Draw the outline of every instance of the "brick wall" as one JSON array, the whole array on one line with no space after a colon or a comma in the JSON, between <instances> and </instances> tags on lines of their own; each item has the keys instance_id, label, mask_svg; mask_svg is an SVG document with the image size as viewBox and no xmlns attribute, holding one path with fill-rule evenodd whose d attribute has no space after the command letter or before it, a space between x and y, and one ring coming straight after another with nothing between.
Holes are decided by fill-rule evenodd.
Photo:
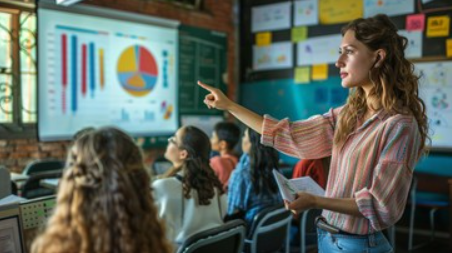
<instances>
[{"instance_id":1,"label":"brick wall","mask_svg":"<svg viewBox=\"0 0 452 253\"><path fill-rule=\"evenodd\" d=\"M115 0L86 0L85 3L97 6L154 16L178 20L183 24L225 32L228 37L228 74L229 78L228 95L231 98L236 99L236 84L234 79L235 61L235 34L232 17L233 13L233 0L205 0L203 11L196 11L190 10L161 1ZM69 142L38 142L36 138L28 139L2 140L0 137L0 165L4 165L11 171L19 173L22 171L26 164L36 159L47 159L51 158L60 159L65 159ZM147 163L151 163L157 155L162 155L165 150L159 149L145 150L145 159Z\"/></svg>"}]
</instances>

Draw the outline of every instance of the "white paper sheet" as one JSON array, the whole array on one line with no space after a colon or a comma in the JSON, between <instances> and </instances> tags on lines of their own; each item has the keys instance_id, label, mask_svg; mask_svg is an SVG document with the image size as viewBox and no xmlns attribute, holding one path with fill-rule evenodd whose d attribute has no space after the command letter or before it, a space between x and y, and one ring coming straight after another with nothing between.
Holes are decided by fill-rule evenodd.
<instances>
[{"instance_id":1,"label":"white paper sheet","mask_svg":"<svg viewBox=\"0 0 452 253\"><path fill-rule=\"evenodd\" d=\"M409 14L414 13L414 2L416 1L410 0L364 0L364 17L370 17L380 13L383 13L389 16L395 16L405 14Z\"/></svg>"},{"instance_id":2,"label":"white paper sheet","mask_svg":"<svg viewBox=\"0 0 452 253\"><path fill-rule=\"evenodd\" d=\"M297 65L300 66L319 64L330 63L335 63L339 56L339 48L341 43L342 37L339 33L336 35L332 35L322 36L310 38L297 44Z\"/></svg>"},{"instance_id":3,"label":"white paper sheet","mask_svg":"<svg viewBox=\"0 0 452 253\"><path fill-rule=\"evenodd\" d=\"M291 42L277 42L279 43L274 43L269 46L260 46L262 47L254 46L253 49L253 70L267 70L276 69L293 68L293 52L293 47Z\"/></svg>"},{"instance_id":4,"label":"white paper sheet","mask_svg":"<svg viewBox=\"0 0 452 253\"><path fill-rule=\"evenodd\" d=\"M281 173L276 170L272 170L279 189L283 199L284 199L290 202L295 200L296 193L301 191L320 196L324 196L325 192L310 176L293 179L288 179L284 177Z\"/></svg>"},{"instance_id":5,"label":"white paper sheet","mask_svg":"<svg viewBox=\"0 0 452 253\"><path fill-rule=\"evenodd\" d=\"M421 58L422 56L422 31L414 31L400 30L399 29L398 34L403 36L407 38L408 40L408 45L406 49L405 50L405 57L409 59L416 58Z\"/></svg>"},{"instance_id":6,"label":"white paper sheet","mask_svg":"<svg viewBox=\"0 0 452 253\"><path fill-rule=\"evenodd\" d=\"M286 29L291 28L291 2L284 2L282 3L272 4L255 7L252 8L252 22L251 24L252 28L252 32L267 31Z\"/></svg>"},{"instance_id":7,"label":"white paper sheet","mask_svg":"<svg viewBox=\"0 0 452 253\"><path fill-rule=\"evenodd\" d=\"M323 196L325 195L325 192L311 177L308 176L304 177L292 179L290 181L295 188L299 191L307 192L314 195Z\"/></svg>"},{"instance_id":8,"label":"white paper sheet","mask_svg":"<svg viewBox=\"0 0 452 253\"><path fill-rule=\"evenodd\" d=\"M419 94L426 106L427 117L429 121L429 131L432 142L432 146L435 148L452 148L452 135L450 134L452 131L452 62L445 61L443 62L417 63L415 65L415 71L421 75L419 90Z\"/></svg>"},{"instance_id":9,"label":"white paper sheet","mask_svg":"<svg viewBox=\"0 0 452 253\"><path fill-rule=\"evenodd\" d=\"M316 0L305 0L301 1L298 1L294 2L294 26L298 26L315 25L319 23L318 12L318 1Z\"/></svg>"}]
</instances>

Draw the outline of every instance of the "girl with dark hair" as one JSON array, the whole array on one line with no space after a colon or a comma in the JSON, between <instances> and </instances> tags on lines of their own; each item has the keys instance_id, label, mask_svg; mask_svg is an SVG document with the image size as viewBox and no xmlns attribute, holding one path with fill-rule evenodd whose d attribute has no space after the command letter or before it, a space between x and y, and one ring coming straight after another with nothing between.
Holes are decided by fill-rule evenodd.
<instances>
[{"instance_id":1,"label":"girl with dark hair","mask_svg":"<svg viewBox=\"0 0 452 253\"><path fill-rule=\"evenodd\" d=\"M381 14L365 19L359 18L346 25L342 30L343 36L336 65L339 69L343 87L350 90L349 96L345 105L331 110L323 115L317 115L305 120L291 122L287 119L278 121L267 115L263 117L231 101L219 90L199 82L199 85L210 92L205 98L204 103L210 108L216 108L228 111L251 128L263 134L261 142L289 155L304 159L316 159L331 156L331 162L325 196L316 196L303 192L298 193L297 199L290 203L286 203L287 208L297 213L310 208L323 209L322 217L318 219L319 245L320 252L392 252L392 248L380 231L395 224L401 217L406 203L414 169L421 155L427 151L428 127L424 103L419 96L419 83L412 63L406 59L404 53L408 40L397 33L397 28L386 15Z\"/></svg>"},{"instance_id":2,"label":"girl with dark hair","mask_svg":"<svg viewBox=\"0 0 452 253\"><path fill-rule=\"evenodd\" d=\"M34 241L31 252L36 253L63 253L72 252L89 253L142 252L151 253L156 252L171 253L170 245L165 238L164 227L159 221L153 199L149 189L150 180L144 165L141 151L127 134L115 128L102 128L98 130L93 129L77 138L69 153L65 170L59 185L56 208L43 233Z\"/></svg>"},{"instance_id":3,"label":"girl with dark hair","mask_svg":"<svg viewBox=\"0 0 452 253\"><path fill-rule=\"evenodd\" d=\"M178 130L175 135L168 140L168 145L165 154L165 158L172 162L174 168L179 168L177 173L174 176L154 181L152 185L160 217L166 221L167 237L177 245L182 244L186 238L195 233L222 225L227 206L227 200L221 183L209 164L210 153L211 149L209 137L198 128L191 126L186 126Z\"/></svg>"},{"instance_id":4,"label":"girl with dark hair","mask_svg":"<svg viewBox=\"0 0 452 253\"><path fill-rule=\"evenodd\" d=\"M265 207L272 206L282 202L272 172L273 169L278 169L278 152L270 147L263 146L260 142L260 134L248 128L244 133L242 140L242 149L244 153L240 159L240 161L235 170L232 172L228 194L228 215L235 218L241 218L245 220L249 226L250 226L255 215Z\"/></svg>"}]
</instances>

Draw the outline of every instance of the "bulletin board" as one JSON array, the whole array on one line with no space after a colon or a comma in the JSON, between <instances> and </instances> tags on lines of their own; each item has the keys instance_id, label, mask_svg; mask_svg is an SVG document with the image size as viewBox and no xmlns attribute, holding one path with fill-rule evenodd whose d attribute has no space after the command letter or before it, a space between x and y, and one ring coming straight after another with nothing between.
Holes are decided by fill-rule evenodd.
<instances>
[{"instance_id":1,"label":"bulletin board","mask_svg":"<svg viewBox=\"0 0 452 253\"><path fill-rule=\"evenodd\" d=\"M430 120L430 134L432 138L432 149L452 151L452 135L443 134L452 132L452 82L447 73L451 72L452 42L450 31L450 21L452 14L452 2L445 0L358 0L322 0L276 1L261 0L259 1L241 1L241 28L240 35L243 45L240 52L241 59L240 76L241 83L258 83L270 80L292 80L294 86L302 84L305 90L315 89L315 83L338 79L339 71L335 66L341 39L340 29L352 19L370 17L381 12L387 14L397 27L400 34L408 38L409 44L405 53L406 57L414 63L417 71L424 76L421 80L420 93L426 103L427 113Z\"/></svg>"}]
</instances>

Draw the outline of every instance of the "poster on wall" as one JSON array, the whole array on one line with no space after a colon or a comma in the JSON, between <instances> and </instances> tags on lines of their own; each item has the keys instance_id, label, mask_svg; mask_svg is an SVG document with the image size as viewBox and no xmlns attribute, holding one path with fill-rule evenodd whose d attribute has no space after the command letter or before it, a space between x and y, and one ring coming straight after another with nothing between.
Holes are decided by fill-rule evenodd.
<instances>
[{"instance_id":1,"label":"poster on wall","mask_svg":"<svg viewBox=\"0 0 452 253\"><path fill-rule=\"evenodd\" d=\"M279 3L260 6L252 8L251 27L251 32L268 31L287 29L291 28L291 2L286 2L282 3Z\"/></svg>"},{"instance_id":2,"label":"poster on wall","mask_svg":"<svg viewBox=\"0 0 452 253\"><path fill-rule=\"evenodd\" d=\"M452 135L450 134L452 131L452 62L435 62L431 63L415 63L415 71L421 76L419 93L426 106L427 115L429 122L429 134L432 139L432 147L437 148L452 148Z\"/></svg>"},{"instance_id":3,"label":"poster on wall","mask_svg":"<svg viewBox=\"0 0 452 253\"><path fill-rule=\"evenodd\" d=\"M403 36L407 38L408 40L407 48L405 50L405 57L409 59L417 58L421 58L422 56L422 47L423 43L422 39L423 31L414 31L400 30L399 29L398 34Z\"/></svg>"},{"instance_id":4,"label":"poster on wall","mask_svg":"<svg viewBox=\"0 0 452 253\"><path fill-rule=\"evenodd\" d=\"M304 0L302 1L295 1L294 4L294 26L298 26L317 25L319 21L318 20L318 0Z\"/></svg>"},{"instance_id":5,"label":"poster on wall","mask_svg":"<svg viewBox=\"0 0 452 253\"><path fill-rule=\"evenodd\" d=\"M340 46L342 38L343 37L339 34L335 35L329 35L310 38L297 44L297 66L320 64L329 63L335 63L339 57L338 50Z\"/></svg>"},{"instance_id":6,"label":"poster on wall","mask_svg":"<svg viewBox=\"0 0 452 253\"><path fill-rule=\"evenodd\" d=\"M293 62L292 57L293 53L293 47L291 42L277 42L279 43L274 43L268 46L253 46L253 70L269 70L276 69L293 68Z\"/></svg>"},{"instance_id":7,"label":"poster on wall","mask_svg":"<svg viewBox=\"0 0 452 253\"><path fill-rule=\"evenodd\" d=\"M362 1L350 0L319 0L319 4L320 22L322 24L335 24L348 22L358 18L361 18L363 15Z\"/></svg>"},{"instance_id":8,"label":"poster on wall","mask_svg":"<svg viewBox=\"0 0 452 253\"><path fill-rule=\"evenodd\" d=\"M415 10L414 5L415 0L364 0L364 17L370 17L380 13L383 13L389 16L394 16L414 13Z\"/></svg>"}]
</instances>

